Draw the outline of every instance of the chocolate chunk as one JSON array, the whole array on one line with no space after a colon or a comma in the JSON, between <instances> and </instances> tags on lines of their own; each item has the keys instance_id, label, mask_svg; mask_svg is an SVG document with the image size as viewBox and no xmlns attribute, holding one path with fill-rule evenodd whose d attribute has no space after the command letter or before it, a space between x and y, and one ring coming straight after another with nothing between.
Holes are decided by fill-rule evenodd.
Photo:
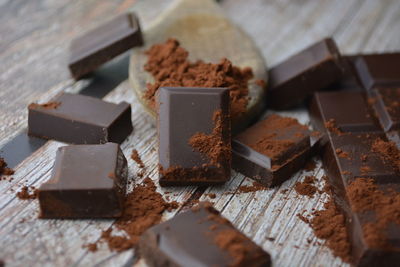
<instances>
[{"instance_id":1,"label":"chocolate chunk","mask_svg":"<svg viewBox=\"0 0 400 267\"><path fill-rule=\"evenodd\" d=\"M238 135L232 142L232 152L233 157L232 164L232 168L266 186L274 186L278 185L286 180L303 166L311 153L310 132L306 126L299 124L296 119L281 117L277 115L271 115L264 120L259 122ZM317 142L313 139L313 146Z\"/></svg>"},{"instance_id":2,"label":"chocolate chunk","mask_svg":"<svg viewBox=\"0 0 400 267\"><path fill-rule=\"evenodd\" d=\"M275 109L286 109L299 104L314 92L318 90L323 89L341 79L343 72L343 67L341 61L340 54L333 39L327 38L307 48L274 67L269 71L270 85L268 93L268 98L269 106Z\"/></svg>"},{"instance_id":3,"label":"chocolate chunk","mask_svg":"<svg viewBox=\"0 0 400 267\"><path fill-rule=\"evenodd\" d=\"M342 55L341 60L342 58L341 63L343 67L343 72L342 77L326 88L326 90L333 91L364 91L364 89L359 79L358 74L356 70L354 65L359 56L357 55Z\"/></svg>"},{"instance_id":4,"label":"chocolate chunk","mask_svg":"<svg viewBox=\"0 0 400 267\"><path fill-rule=\"evenodd\" d=\"M342 132L380 131L381 130L368 105L366 97L363 92L338 91L336 92L319 92L315 93L310 108L310 112L311 122L314 128L319 131L324 132L327 130L333 132L335 127L336 129Z\"/></svg>"},{"instance_id":5,"label":"chocolate chunk","mask_svg":"<svg viewBox=\"0 0 400 267\"><path fill-rule=\"evenodd\" d=\"M53 102L42 104L30 104L28 108L29 112L28 119L28 134L39 137L49 139L53 139L64 142L78 144L96 144L109 142L122 143L125 139L133 130L131 119L131 108L129 104L125 102L117 104L107 102L91 97L65 93L55 98Z\"/></svg>"},{"instance_id":6,"label":"chocolate chunk","mask_svg":"<svg viewBox=\"0 0 400 267\"><path fill-rule=\"evenodd\" d=\"M372 89L371 92L372 97L371 101L378 118L382 126L385 131L398 130L400 129L400 87L395 88L382 88Z\"/></svg>"},{"instance_id":7,"label":"chocolate chunk","mask_svg":"<svg viewBox=\"0 0 400 267\"><path fill-rule=\"evenodd\" d=\"M73 40L70 46L70 53L69 66L72 76L76 79L78 79L84 75L89 73L104 63L135 46L139 46L143 44L143 39L138 19L135 14L123 14L104 24L80 37Z\"/></svg>"},{"instance_id":8,"label":"chocolate chunk","mask_svg":"<svg viewBox=\"0 0 400 267\"><path fill-rule=\"evenodd\" d=\"M50 180L39 188L39 200L41 212L40 218L109 218L120 217L122 213L122 208L126 187L127 177L128 173L127 162L117 143L107 143L100 145L75 145L62 147L58 149L55 162Z\"/></svg>"},{"instance_id":9,"label":"chocolate chunk","mask_svg":"<svg viewBox=\"0 0 400 267\"><path fill-rule=\"evenodd\" d=\"M229 90L221 88L182 88L160 88L159 93L158 127L159 149L160 177L159 182L161 186L183 185L218 184L230 180L230 165L231 161L229 103Z\"/></svg>"},{"instance_id":10,"label":"chocolate chunk","mask_svg":"<svg viewBox=\"0 0 400 267\"><path fill-rule=\"evenodd\" d=\"M142 236L139 243L139 252L149 266L249 266L258 267L271 265L271 260L270 255L244 235L237 230L228 220L224 218L208 203L202 203L188 211L175 216L174 218L161 224L154 226L145 232Z\"/></svg>"},{"instance_id":11,"label":"chocolate chunk","mask_svg":"<svg viewBox=\"0 0 400 267\"><path fill-rule=\"evenodd\" d=\"M355 66L359 77L363 85L367 89L371 89L377 87L385 87L400 86L400 53L386 53L382 54L378 54L364 55L359 57L355 63Z\"/></svg>"},{"instance_id":12,"label":"chocolate chunk","mask_svg":"<svg viewBox=\"0 0 400 267\"><path fill-rule=\"evenodd\" d=\"M330 140L323 155L323 164L328 176L328 180L333 190L335 200L345 215L352 248L353 261L356 266L395 266L400 258L400 245L400 225L396 222L392 222L380 217L381 215L369 209L378 205L383 205L394 213L399 212L399 208L391 209L389 205L399 205L395 202L386 198L378 199L367 192L377 193L382 196L370 183L363 188L355 185L366 181L374 181L380 190L388 191L390 196L395 192L400 192L399 177L394 167L376 148L377 140L384 143L385 136L380 133L352 133L339 136L330 136ZM391 212L383 211L387 216ZM357 203L355 197L359 198Z\"/></svg>"}]
</instances>

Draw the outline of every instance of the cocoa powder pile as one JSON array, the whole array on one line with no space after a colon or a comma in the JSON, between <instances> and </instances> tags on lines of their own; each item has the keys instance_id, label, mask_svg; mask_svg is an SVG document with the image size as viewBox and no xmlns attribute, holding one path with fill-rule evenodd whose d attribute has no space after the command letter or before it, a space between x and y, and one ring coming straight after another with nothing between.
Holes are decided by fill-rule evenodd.
<instances>
[{"instance_id":1,"label":"cocoa powder pile","mask_svg":"<svg viewBox=\"0 0 400 267\"><path fill-rule=\"evenodd\" d=\"M14 170L10 168L7 167L7 163L5 162L4 158L1 158L0 156L0 176L3 175L10 175L14 174Z\"/></svg>"},{"instance_id":2,"label":"cocoa powder pile","mask_svg":"<svg viewBox=\"0 0 400 267\"><path fill-rule=\"evenodd\" d=\"M347 188L347 194L352 208L354 212L361 213L373 212L375 215L375 220L364 224L362 227L365 239L368 245L374 248L390 248L390 244L387 243L388 234L387 230L390 224L396 224L398 228L400 225L400 193L395 191L391 187L386 191L380 189L373 179L369 178L358 178L351 182L350 182Z\"/></svg>"},{"instance_id":3,"label":"cocoa powder pile","mask_svg":"<svg viewBox=\"0 0 400 267\"><path fill-rule=\"evenodd\" d=\"M124 205L124 209L122 217L115 222L114 226L103 232L100 241L105 241L110 249L113 251L123 251L131 248L135 246L139 240L141 234L153 225L160 223L163 212L167 210L169 211L178 208L178 202L172 202L169 203L165 201L160 193L156 192L156 187L154 183L150 178L146 178L141 185L136 186L126 197ZM124 236L112 234L113 227L124 232ZM95 243L86 245L95 251Z\"/></svg>"},{"instance_id":4,"label":"cocoa powder pile","mask_svg":"<svg viewBox=\"0 0 400 267\"><path fill-rule=\"evenodd\" d=\"M303 181L304 182L296 182L295 187L296 192L301 195L306 196L310 198L314 196L317 191L318 191L316 186L314 184L316 180L314 176L306 176Z\"/></svg>"},{"instance_id":5,"label":"cocoa powder pile","mask_svg":"<svg viewBox=\"0 0 400 267\"><path fill-rule=\"evenodd\" d=\"M144 96L148 101L151 108L155 110L155 96L158 89L165 86L174 87L222 87L230 89L231 107L231 116L234 118L245 112L248 102L248 82L253 76L252 70L248 68L241 69L235 66L226 58L221 59L220 63L215 64L211 63L206 63L200 60L195 62L188 61L188 51L181 47L179 43L176 39L168 39L165 43L153 45L146 53L148 60L144 67L144 69L152 74L155 80L154 84L147 84L147 89Z\"/></svg>"},{"instance_id":6,"label":"cocoa powder pile","mask_svg":"<svg viewBox=\"0 0 400 267\"><path fill-rule=\"evenodd\" d=\"M388 163L392 165L397 172L400 173L400 151L397 147L395 143L391 141L385 141L379 138L373 142L372 147L372 151L379 154L383 161Z\"/></svg>"}]
</instances>

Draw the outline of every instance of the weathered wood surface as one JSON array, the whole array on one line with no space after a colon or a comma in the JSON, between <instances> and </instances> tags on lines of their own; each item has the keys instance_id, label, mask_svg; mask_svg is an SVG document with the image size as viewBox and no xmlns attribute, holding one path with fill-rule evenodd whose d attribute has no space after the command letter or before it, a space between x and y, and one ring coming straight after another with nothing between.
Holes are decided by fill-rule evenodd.
<instances>
[{"instance_id":1,"label":"weathered wood surface","mask_svg":"<svg viewBox=\"0 0 400 267\"><path fill-rule=\"evenodd\" d=\"M0 146L26 126L26 105L32 101L48 99L57 92L64 90L79 90L82 83L75 84L69 77L66 65L68 42L79 33L127 9L133 8L139 13L144 27L148 26L154 17L171 2L166 0L118 1L106 1L84 0L78 1L56 0L43 1L3 0L0 4L0 115ZM379 1L371 0L348 1L276 0L272 1L258 0L225 0L221 4L227 15L253 37L271 67L296 51L325 36L333 35L343 53L352 53L400 50L400 2L396 0ZM50 141L18 166L12 182L0 181L0 259L5 260L7 266L122 266L133 261L134 251L117 254L112 253L103 245L97 253L88 253L81 245L96 240L104 229L111 225L112 221L97 221L37 220L38 201L20 201L14 195L22 185L38 186L49 178L56 149L64 143ZM279 188L251 193L233 194L240 184L250 183L242 175L234 173L230 182L224 186L208 188L206 192L216 193L215 206L242 231L272 254L274 266L344 266L341 260L333 257L327 248L317 244L311 229L295 216L303 211L321 207L327 197L318 195L311 199L297 195L293 188L294 183L309 173L300 172ZM136 131L122 144L124 153L128 156L132 148L137 148L148 168L148 173L153 180L157 178L156 167L157 161L155 131L137 102L126 81L107 96L107 100L118 102L122 100L133 101L132 119ZM173 188L170 198L183 202L189 198L196 189L195 187ZM305 124L308 120L307 113L299 109L280 114L297 117ZM128 160L132 179L137 169L133 161ZM319 164L314 175L320 177L324 174ZM279 193L284 188L290 190L285 194ZM313 240L311 246L306 242L309 237ZM165 219L172 217L173 213L165 214ZM200 200L206 200L208 195L201 195Z\"/></svg>"}]
</instances>

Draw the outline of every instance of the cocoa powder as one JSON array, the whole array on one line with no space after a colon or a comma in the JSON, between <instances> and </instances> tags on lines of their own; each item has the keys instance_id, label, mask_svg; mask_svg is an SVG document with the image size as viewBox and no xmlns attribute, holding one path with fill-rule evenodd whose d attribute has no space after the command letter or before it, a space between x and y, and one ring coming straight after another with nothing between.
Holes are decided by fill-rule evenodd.
<instances>
[{"instance_id":1,"label":"cocoa powder","mask_svg":"<svg viewBox=\"0 0 400 267\"><path fill-rule=\"evenodd\" d=\"M114 225L102 233L101 240L106 242L111 251L123 251L134 247L137 243L141 234L150 227L160 222L164 211L170 210L178 208L178 202L167 202L163 199L161 194L156 191L156 187L154 183L150 178L146 178L141 185L137 185L126 197L122 217L117 220ZM123 231L125 234L124 236L112 234L113 228ZM94 247L94 243L86 245L90 248Z\"/></svg>"},{"instance_id":2,"label":"cocoa powder","mask_svg":"<svg viewBox=\"0 0 400 267\"><path fill-rule=\"evenodd\" d=\"M211 63L206 63L200 60L193 62L188 61L189 52L181 47L179 43L176 39L168 39L165 43L153 45L146 53L148 57L147 63L145 64L144 69L153 75L155 82L151 84L147 84L147 89L144 95L152 109L155 109L155 99L156 93L159 88L164 86L175 87L221 87L230 89L231 109L231 116L234 118L239 116L245 112L248 102L248 82L253 76L251 68L245 68L241 69L235 66L226 58L221 59L220 63L215 64ZM258 84L262 84L259 80Z\"/></svg>"},{"instance_id":3,"label":"cocoa powder","mask_svg":"<svg viewBox=\"0 0 400 267\"><path fill-rule=\"evenodd\" d=\"M395 143L391 141L385 141L379 138L378 138L373 142L372 147L372 151L378 153L382 160L392 165L397 172L400 173L400 151L397 147Z\"/></svg>"},{"instance_id":4,"label":"cocoa powder","mask_svg":"<svg viewBox=\"0 0 400 267\"><path fill-rule=\"evenodd\" d=\"M194 149L198 151L208 159L210 164L214 165L218 165L220 162L230 158L231 149L230 142L225 143L223 139L222 115L222 111L218 110L213 114L214 127L211 134L199 133L194 134L189 140L189 145L191 145Z\"/></svg>"},{"instance_id":5,"label":"cocoa powder","mask_svg":"<svg viewBox=\"0 0 400 267\"><path fill-rule=\"evenodd\" d=\"M28 108L35 109L57 109L61 104L61 102L49 102L47 103L41 104L33 103L29 104Z\"/></svg>"},{"instance_id":6,"label":"cocoa powder","mask_svg":"<svg viewBox=\"0 0 400 267\"><path fill-rule=\"evenodd\" d=\"M315 181L315 177L313 176L306 176L303 181L304 182L296 182L295 187L296 192L301 195L309 197L313 197L317 191L318 191L316 186L314 185Z\"/></svg>"},{"instance_id":7,"label":"cocoa powder","mask_svg":"<svg viewBox=\"0 0 400 267\"><path fill-rule=\"evenodd\" d=\"M19 199L23 200L27 200L36 199L38 195L38 191L35 187L31 186L32 187L24 186L21 189L21 191L17 192L16 195Z\"/></svg>"},{"instance_id":8,"label":"cocoa powder","mask_svg":"<svg viewBox=\"0 0 400 267\"><path fill-rule=\"evenodd\" d=\"M0 156L0 176L3 175L11 175L15 173L13 169L7 167L7 163L5 162L4 158L1 158Z\"/></svg>"},{"instance_id":9,"label":"cocoa powder","mask_svg":"<svg viewBox=\"0 0 400 267\"><path fill-rule=\"evenodd\" d=\"M389 224L395 224L400 225L400 193L390 189L385 191L380 189L373 179L369 178L358 178L351 182L350 182L347 188L347 194L352 208L354 212L363 213L372 211L375 215L375 220L367 223L362 226L363 231L366 242L372 247L377 248L390 248L390 246L387 242L388 235L387 230Z\"/></svg>"},{"instance_id":10,"label":"cocoa powder","mask_svg":"<svg viewBox=\"0 0 400 267\"><path fill-rule=\"evenodd\" d=\"M145 166L139 155L137 150L135 149L133 149L131 153L131 159L135 161L138 165L141 168L145 168Z\"/></svg>"}]
</instances>

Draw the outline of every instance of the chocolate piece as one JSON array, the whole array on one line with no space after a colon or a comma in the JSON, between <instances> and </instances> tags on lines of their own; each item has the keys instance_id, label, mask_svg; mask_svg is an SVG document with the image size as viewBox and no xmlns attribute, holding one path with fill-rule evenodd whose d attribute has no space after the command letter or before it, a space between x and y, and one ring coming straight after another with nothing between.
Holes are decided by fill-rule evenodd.
<instances>
[{"instance_id":1,"label":"chocolate piece","mask_svg":"<svg viewBox=\"0 0 400 267\"><path fill-rule=\"evenodd\" d=\"M323 155L323 164L328 176L328 180L333 190L334 198L346 217L346 224L352 246L352 254L354 262L356 266L394 266L393 262L397 263L400 258L399 235L400 231L400 227L397 223L392 223L384 229L384 234L388 236L388 241L392 247L376 247L370 243L371 237L376 239L380 234L378 230L371 228L368 231L365 229L375 223L376 217L372 211L362 212L355 210L355 203L352 202L351 196L347 191L350 184L358 179L371 179L377 183L380 189L391 190L398 190L399 177L393 165L382 157L381 153L377 153L374 144L377 140L384 140L385 136L380 133L351 133L338 136L330 136L330 140ZM361 191L357 191L363 199L364 206L373 205L376 200L365 195Z\"/></svg>"},{"instance_id":2,"label":"chocolate piece","mask_svg":"<svg viewBox=\"0 0 400 267\"><path fill-rule=\"evenodd\" d=\"M382 88L372 89L371 92L372 97L371 101L378 118L382 126L385 131L400 130L400 87L395 88Z\"/></svg>"},{"instance_id":3,"label":"chocolate piece","mask_svg":"<svg viewBox=\"0 0 400 267\"><path fill-rule=\"evenodd\" d=\"M339 90L344 91L364 91L364 89L359 78L356 70L354 65L359 56L358 55L344 56L342 55L341 60L342 58L341 62L343 67L343 73L342 77L332 84L326 88L326 90L339 91Z\"/></svg>"},{"instance_id":4,"label":"chocolate piece","mask_svg":"<svg viewBox=\"0 0 400 267\"><path fill-rule=\"evenodd\" d=\"M278 65L274 67L269 71L270 85L268 93L268 99L270 107L277 109L286 109L299 104L314 92L327 87L340 79L343 74L343 67L341 61L340 54L333 39L327 38L307 48Z\"/></svg>"},{"instance_id":5,"label":"chocolate piece","mask_svg":"<svg viewBox=\"0 0 400 267\"><path fill-rule=\"evenodd\" d=\"M104 24L80 37L73 40L70 46L70 51L69 68L73 77L77 79L94 70L102 64L135 46L139 46L143 44L143 39L138 19L135 14L123 14Z\"/></svg>"},{"instance_id":6,"label":"chocolate piece","mask_svg":"<svg viewBox=\"0 0 400 267\"><path fill-rule=\"evenodd\" d=\"M400 86L400 53L386 53L384 54L379 54L363 55L358 58L355 63L355 67L358 73L358 75L363 85L367 89L371 89L377 87L385 87Z\"/></svg>"},{"instance_id":7,"label":"chocolate piece","mask_svg":"<svg viewBox=\"0 0 400 267\"><path fill-rule=\"evenodd\" d=\"M311 123L316 130L323 132L328 128L328 131L332 131L332 126L343 132L381 131L381 130L368 105L365 94L361 92L337 91L339 92L319 92L315 93L310 108ZM328 124L335 124L329 127Z\"/></svg>"},{"instance_id":8,"label":"chocolate piece","mask_svg":"<svg viewBox=\"0 0 400 267\"><path fill-rule=\"evenodd\" d=\"M40 218L112 218L121 216L122 211L128 173L127 162L118 144L112 143L107 143L100 145L79 145L65 146L58 149L55 162L52 173L51 179L40 187L39 192L39 200L41 212Z\"/></svg>"},{"instance_id":9,"label":"chocolate piece","mask_svg":"<svg viewBox=\"0 0 400 267\"><path fill-rule=\"evenodd\" d=\"M55 98L52 102L40 105L38 104L30 104L28 108L29 112L28 119L28 134L39 137L49 139L54 139L60 141L77 144L94 144L110 142L121 143L133 130L131 119L131 108L129 104L125 102L117 104L107 102L91 97L65 93Z\"/></svg>"},{"instance_id":10,"label":"chocolate piece","mask_svg":"<svg viewBox=\"0 0 400 267\"><path fill-rule=\"evenodd\" d=\"M311 153L310 132L306 126L299 124L296 119L281 117L277 115L271 115L264 120L257 123L240 134L233 140L232 145L233 158L232 163L232 168L266 186L274 186L278 185L286 180L303 166ZM313 140L313 145L315 145L317 139Z\"/></svg>"},{"instance_id":11,"label":"chocolate piece","mask_svg":"<svg viewBox=\"0 0 400 267\"><path fill-rule=\"evenodd\" d=\"M249 266L258 267L271 265L270 255L237 230L229 221L224 218L208 203L201 203L200 206L195 207L188 211L175 216L175 217L161 224L154 226L145 232L140 239L139 246L140 255L144 258L149 266Z\"/></svg>"},{"instance_id":12,"label":"chocolate piece","mask_svg":"<svg viewBox=\"0 0 400 267\"><path fill-rule=\"evenodd\" d=\"M158 134L159 142L160 186L185 185L216 184L228 181L230 177L230 163L231 159L230 146L229 90L222 88L164 88L159 89Z\"/></svg>"}]
</instances>

